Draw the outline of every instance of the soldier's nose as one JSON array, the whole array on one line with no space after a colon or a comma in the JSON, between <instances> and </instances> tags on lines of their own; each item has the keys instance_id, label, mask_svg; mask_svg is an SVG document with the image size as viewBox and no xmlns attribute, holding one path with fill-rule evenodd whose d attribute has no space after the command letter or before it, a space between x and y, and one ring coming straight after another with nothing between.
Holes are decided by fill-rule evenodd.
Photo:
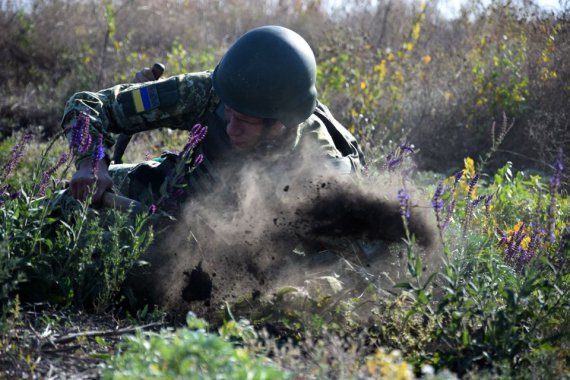
<instances>
[{"instance_id":1,"label":"soldier's nose","mask_svg":"<svg viewBox=\"0 0 570 380\"><path fill-rule=\"evenodd\" d=\"M231 117L227 124L226 130L227 134L231 136L235 136L239 135L243 133L243 129L239 122L236 121L235 118Z\"/></svg>"}]
</instances>

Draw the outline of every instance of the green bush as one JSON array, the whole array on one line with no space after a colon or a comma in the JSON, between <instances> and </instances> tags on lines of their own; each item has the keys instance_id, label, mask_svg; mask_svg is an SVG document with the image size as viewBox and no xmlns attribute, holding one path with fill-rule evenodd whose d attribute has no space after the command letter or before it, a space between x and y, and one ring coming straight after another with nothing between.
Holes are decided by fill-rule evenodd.
<instances>
[{"instance_id":1,"label":"green bush","mask_svg":"<svg viewBox=\"0 0 570 380\"><path fill-rule=\"evenodd\" d=\"M121 354L112 359L104 371L103 378L110 379L154 378L169 379L185 378L190 379L216 378L239 379L281 379L292 378L289 374L272 364L268 358L257 358L242 347L238 347L216 334L205 332L209 325L203 320L197 319L190 313L187 319L187 328L181 328L174 332L164 331L157 333L140 333L130 338L123 348Z\"/></svg>"},{"instance_id":2,"label":"green bush","mask_svg":"<svg viewBox=\"0 0 570 380\"><path fill-rule=\"evenodd\" d=\"M477 183L473 162L467 159L462 179L447 187L445 192L435 192L433 203L437 213L444 213L452 205L456 206L450 224L445 223L443 214L439 219L447 260L434 284L414 285L410 283L402 284L416 302L411 312L436 322L427 352L419 353L416 359L421 363L428 363L438 368L448 368L461 375L470 371L493 368L494 372L502 375L525 374L522 378L536 378L559 372L560 368L538 367L534 361L536 357L555 355L559 358L567 357L566 347L570 341L567 331L567 315L570 310L570 290L568 232L568 199L559 194L560 165L555 164L556 169L547 186L538 176L528 176L521 172L512 174L510 164L499 170L492 183L484 187ZM484 195L476 194L477 187Z\"/></svg>"},{"instance_id":3,"label":"green bush","mask_svg":"<svg viewBox=\"0 0 570 380\"><path fill-rule=\"evenodd\" d=\"M13 168L12 173L21 161L30 161L25 157L24 150L29 141L22 140L14 146L11 157L6 163L0 183L0 237L0 275L3 281L0 290L0 309L6 310L17 293L23 301L44 301L63 306L88 306L102 310L110 306L128 272L137 262L151 242L153 235L148 223L148 216L142 215L132 216L113 210L97 211L87 207L87 203L74 202L51 184L53 175L69 162L67 154L61 155L58 162L50 167L46 167L51 160L51 147L47 147L33 171L28 173L28 180L21 180L19 188L14 187L8 168Z\"/></svg>"}]
</instances>

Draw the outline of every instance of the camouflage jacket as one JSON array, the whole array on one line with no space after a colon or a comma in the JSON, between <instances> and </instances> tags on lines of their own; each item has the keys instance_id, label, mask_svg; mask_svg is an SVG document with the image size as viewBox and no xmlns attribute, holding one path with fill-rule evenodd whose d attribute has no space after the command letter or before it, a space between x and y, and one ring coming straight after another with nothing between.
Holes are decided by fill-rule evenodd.
<instances>
[{"instance_id":1,"label":"camouflage jacket","mask_svg":"<svg viewBox=\"0 0 570 380\"><path fill-rule=\"evenodd\" d=\"M71 125L81 111L89 111L90 132L94 142L101 133L108 158L114 142L113 134L123 133L128 134L165 127L176 129L189 130L197 123L208 125L208 134L203 143L204 155L209 161L214 162L231 154L231 146L225 128L223 105L213 89L210 71L175 76L162 80L137 84L122 84L97 92L79 92L72 96L66 104L62 121L64 127ZM330 164L342 172L358 171L364 163L363 155L353 137L332 116L326 107L320 104L314 114L297 126L296 130L280 145L281 149L294 155L305 144L311 144L311 159L317 160L322 159L324 164ZM88 151L76 159L78 161L90 156L92 152Z\"/></svg>"}]
</instances>

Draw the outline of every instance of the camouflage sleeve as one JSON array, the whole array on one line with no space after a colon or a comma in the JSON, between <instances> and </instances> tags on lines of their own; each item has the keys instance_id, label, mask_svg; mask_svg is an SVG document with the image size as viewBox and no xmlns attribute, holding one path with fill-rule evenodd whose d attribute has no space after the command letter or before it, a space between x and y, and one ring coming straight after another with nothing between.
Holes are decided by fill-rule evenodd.
<instances>
[{"instance_id":1,"label":"camouflage sleeve","mask_svg":"<svg viewBox=\"0 0 570 380\"><path fill-rule=\"evenodd\" d=\"M316 158L318 157L325 158L340 158L342 155L335 146L334 142L326 127L318 117L312 114L308 119L298 126L296 139L294 145L294 150L302 149L304 154L308 154Z\"/></svg>"},{"instance_id":2,"label":"camouflage sleeve","mask_svg":"<svg viewBox=\"0 0 570 380\"><path fill-rule=\"evenodd\" d=\"M293 150L305 160L314 163L323 168L328 168L340 174L352 174L354 167L351 158L343 155L341 151L336 146L333 138L325 125L317 116L313 114L306 121L299 125L295 141Z\"/></svg>"},{"instance_id":3,"label":"camouflage sleeve","mask_svg":"<svg viewBox=\"0 0 570 380\"><path fill-rule=\"evenodd\" d=\"M117 133L133 134L137 132L166 127L174 129L189 129L195 124L201 121L207 111L214 108L217 103L217 99L213 91L211 79L211 72L203 72L180 75L163 80L138 84L122 84L97 92L80 92L73 95L66 104L61 124L68 134L81 111L89 114L89 130L93 141L97 141L101 134L104 138L104 144L107 155L115 141L110 134ZM77 162L90 155L94 146L79 157Z\"/></svg>"}]
</instances>

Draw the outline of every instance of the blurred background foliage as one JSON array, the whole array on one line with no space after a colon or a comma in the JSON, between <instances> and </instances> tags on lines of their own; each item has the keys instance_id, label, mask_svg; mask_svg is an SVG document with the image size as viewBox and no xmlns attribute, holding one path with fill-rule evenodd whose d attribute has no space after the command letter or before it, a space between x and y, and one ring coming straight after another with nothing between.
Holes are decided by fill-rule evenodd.
<instances>
[{"instance_id":1,"label":"blurred background foliage","mask_svg":"<svg viewBox=\"0 0 570 380\"><path fill-rule=\"evenodd\" d=\"M503 120L503 113L513 124L510 134L486 164L496 169L509 160L516 166L544 170L570 141L569 120L570 28L568 3L555 13L546 11L531 1L472 1L465 3L455 18L444 14L438 1L348 0L333 6L329 2L316 0L279 1L259 0L210 1L202 0L167 0L159 2L123 0L1 0L0 8L0 50L4 63L0 76L0 141L17 131L32 126L44 140L59 131L58 124L66 99L76 91L101 89L120 82L128 82L139 69L159 61L167 66L166 75L212 69L231 42L250 28L266 24L278 24L292 28L305 37L313 48L319 64L318 87L320 97L343 123L360 138L372 163L403 141L412 143L419 149L418 164L421 170L451 171L451 165L490 149L493 144L493 122ZM163 135L152 135L150 139L159 151ZM563 159L568 166L568 152L563 153Z\"/></svg>"}]
</instances>

